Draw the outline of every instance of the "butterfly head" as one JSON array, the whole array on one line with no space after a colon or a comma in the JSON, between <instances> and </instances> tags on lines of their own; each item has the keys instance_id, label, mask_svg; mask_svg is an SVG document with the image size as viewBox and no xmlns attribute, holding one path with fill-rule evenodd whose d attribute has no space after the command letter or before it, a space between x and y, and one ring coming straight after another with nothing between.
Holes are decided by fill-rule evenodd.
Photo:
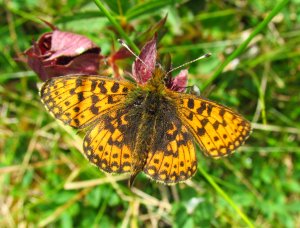
<instances>
[{"instance_id":1,"label":"butterfly head","mask_svg":"<svg viewBox=\"0 0 300 228\"><path fill-rule=\"evenodd\" d=\"M158 63L156 63L155 67L152 73L151 77L147 82L145 86L151 90L156 90L161 91L166 88L166 82L167 76L166 72L162 66Z\"/></svg>"},{"instance_id":2,"label":"butterfly head","mask_svg":"<svg viewBox=\"0 0 300 228\"><path fill-rule=\"evenodd\" d=\"M129 52L133 54L136 58L132 66L132 76L134 80L135 80L139 87L144 88L148 90L154 90L159 92L163 92L167 89L179 92L185 92L187 85L187 77L188 73L187 69L181 70L178 76L172 77L172 72L185 66L201 59L209 57L212 54L206 54L186 63L174 68L171 68L171 58L165 58L168 60L165 69L160 64L156 62L157 56L157 37L154 35L153 39L146 43L138 56L121 40L119 40L122 46L126 48Z\"/></svg>"}]
</instances>

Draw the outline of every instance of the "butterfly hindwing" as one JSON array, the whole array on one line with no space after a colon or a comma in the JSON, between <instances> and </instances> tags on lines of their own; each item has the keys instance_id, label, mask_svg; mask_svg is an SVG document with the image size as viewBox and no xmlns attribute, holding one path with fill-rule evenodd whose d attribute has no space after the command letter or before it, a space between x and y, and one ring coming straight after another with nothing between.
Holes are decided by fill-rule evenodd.
<instances>
[{"instance_id":1,"label":"butterfly hindwing","mask_svg":"<svg viewBox=\"0 0 300 228\"><path fill-rule=\"evenodd\" d=\"M89 160L97 166L102 170L109 173L125 173L130 172L131 166L131 152L127 143L124 142L124 136L126 133L128 122L127 117L128 113L117 111L118 110L110 112L101 118L99 123L92 127L85 137L84 140L84 151Z\"/></svg>"},{"instance_id":2,"label":"butterfly hindwing","mask_svg":"<svg viewBox=\"0 0 300 228\"><path fill-rule=\"evenodd\" d=\"M171 116L170 120L166 120L167 126L166 130L161 139L159 134L155 134L156 139L154 141L158 142L159 140L159 145L153 144L151 150L149 151L147 161L143 171L152 179L167 184L173 184L185 181L193 176L196 171L197 167L197 162L196 157L195 150L192 137L185 126L181 122L180 120ZM161 125L165 123L159 124Z\"/></svg>"},{"instance_id":3,"label":"butterfly hindwing","mask_svg":"<svg viewBox=\"0 0 300 228\"><path fill-rule=\"evenodd\" d=\"M244 143L251 131L250 123L241 116L228 108L197 96L186 94L173 93L173 97L176 99L179 114L182 120L188 127L191 132L205 154L212 157L218 157L225 156L232 153L238 147Z\"/></svg>"},{"instance_id":4,"label":"butterfly hindwing","mask_svg":"<svg viewBox=\"0 0 300 228\"><path fill-rule=\"evenodd\" d=\"M87 126L95 120L101 115L114 108L116 108L125 101L126 96L128 92L133 87L131 83L124 81L119 81L107 77L95 76L62 76L64 77L59 77L48 80L42 87L40 92L42 101L50 112L58 119L73 127L79 128L83 128Z\"/></svg>"}]
</instances>

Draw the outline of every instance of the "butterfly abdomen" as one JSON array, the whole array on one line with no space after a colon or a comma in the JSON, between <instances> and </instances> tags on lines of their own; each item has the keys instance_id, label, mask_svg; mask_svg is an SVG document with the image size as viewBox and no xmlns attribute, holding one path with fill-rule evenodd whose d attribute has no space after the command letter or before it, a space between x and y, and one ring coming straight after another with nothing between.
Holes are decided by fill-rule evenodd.
<instances>
[{"instance_id":1,"label":"butterfly abdomen","mask_svg":"<svg viewBox=\"0 0 300 228\"><path fill-rule=\"evenodd\" d=\"M127 105L126 109L128 110L129 122L131 126L128 126L132 133L128 134L134 134L134 137L128 135L127 141L132 140L127 144L131 145L132 156L132 160L130 185L132 184L136 175L143 170L147 160L147 156L153 142L153 137L155 133L155 129L154 128L157 114L160 107L160 99L157 95L152 93L148 91L140 91L139 93L135 92L135 93L131 98L131 103Z\"/></svg>"}]
</instances>

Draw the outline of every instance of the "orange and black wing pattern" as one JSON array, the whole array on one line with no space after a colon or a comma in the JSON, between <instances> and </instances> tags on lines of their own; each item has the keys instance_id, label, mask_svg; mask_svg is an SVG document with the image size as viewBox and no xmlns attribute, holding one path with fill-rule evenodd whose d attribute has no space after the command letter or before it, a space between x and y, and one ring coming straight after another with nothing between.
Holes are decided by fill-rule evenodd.
<instances>
[{"instance_id":1,"label":"orange and black wing pattern","mask_svg":"<svg viewBox=\"0 0 300 228\"><path fill-rule=\"evenodd\" d=\"M98 76L63 76L61 77L53 78L44 83L40 91L41 98L46 107L56 118L69 125L76 128L85 128L100 116L115 108L119 108L124 102L128 93L135 86L131 83L126 81L119 81L111 78Z\"/></svg>"},{"instance_id":2,"label":"orange and black wing pattern","mask_svg":"<svg viewBox=\"0 0 300 228\"><path fill-rule=\"evenodd\" d=\"M251 131L251 127L250 122L245 119L240 115L226 107L200 97L190 94L172 93L173 100L177 103L178 112L182 121L187 127L199 144L205 155L217 158L228 155L234 152L234 150L241 146L248 137Z\"/></svg>"},{"instance_id":3,"label":"orange and black wing pattern","mask_svg":"<svg viewBox=\"0 0 300 228\"><path fill-rule=\"evenodd\" d=\"M130 172L131 168L132 160L131 152L128 144L124 140L125 135L127 131L128 126L127 113L122 110L115 110L103 116L96 125L92 127L86 135L83 143L84 151L88 159L97 166L103 171L109 173L125 173Z\"/></svg>"},{"instance_id":4,"label":"orange and black wing pattern","mask_svg":"<svg viewBox=\"0 0 300 228\"><path fill-rule=\"evenodd\" d=\"M154 138L152 146L148 154L147 160L143 170L145 174L154 180L167 184L173 184L185 181L190 178L194 175L197 169L197 162L193 139L192 135L188 131L188 130L181 122L181 121L173 116L169 119L159 125L166 125L163 135L158 132L154 132ZM157 128L156 131L160 131Z\"/></svg>"}]
</instances>

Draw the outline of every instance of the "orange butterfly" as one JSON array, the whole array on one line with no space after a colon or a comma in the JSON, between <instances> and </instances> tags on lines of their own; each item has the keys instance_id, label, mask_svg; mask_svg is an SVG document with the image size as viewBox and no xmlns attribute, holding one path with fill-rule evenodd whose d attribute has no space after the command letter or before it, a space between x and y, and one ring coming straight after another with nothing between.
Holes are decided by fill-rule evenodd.
<instances>
[{"instance_id":1,"label":"orange butterfly","mask_svg":"<svg viewBox=\"0 0 300 228\"><path fill-rule=\"evenodd\" d=\"M50 79L42 87L40 92L42 100L47 108L56 118L73 127L81 129L88 128L83 144L84 151L88 159L103 171L109 173L130 173L131 177L129 182L131 186L138 172L143 172L152 179L167 184L173 184L185 181L193 176L197 169L197 162L194 141L198 143L204 154L215 158L228 155L244 143L251 130L250 123L241 116L230 109L196 95L183 93L182 85L186 83L186 72L182 71L179 77L173 79L162 69L156 66L156 39L154 38L144 46L139 57L133 65L133 77L136 83L125 80L119 80L107 77L95 76L66 76Z\"/></svg>"}]
</instances>

